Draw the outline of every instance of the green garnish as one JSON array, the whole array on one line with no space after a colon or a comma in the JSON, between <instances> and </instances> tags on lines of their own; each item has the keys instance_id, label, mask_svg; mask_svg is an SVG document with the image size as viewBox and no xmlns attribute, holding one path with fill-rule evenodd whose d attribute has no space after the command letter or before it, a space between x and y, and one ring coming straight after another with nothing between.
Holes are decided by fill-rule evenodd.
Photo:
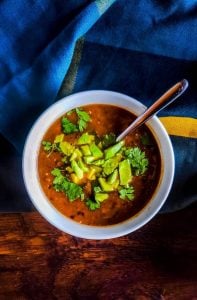
<instances>
[{"instance_id":1,"label":"green garnish","mask_svg":"<svg viewBox=\"0 0 197 300\"><path fill-rule=\"evenodd\" d=\"M124 141L121 141L119 142L114 145L113 145L105 150L104 152L105 154L105 159L108 159L114 157L116 154L117 153L119 152L124 144Z\"/></svg>"},{"instance_id":2,"label":"green garnish","mask_svg":"<svg viewBox=\"0 0 197 300\"><path fill-rule=\"evenodd\" d=\"M107 134L103 136L102 141L103 148L106 148L114 144L115 144L116 140L116 135L112 133L108 134Z\"/></svg>"},{"instance_id":3,"label":"green garnish","mask_svg":"<svg viewBox=\"0 0 197 300\"><path fill-rule=\"evenodd\" d=\"M84 111L80 108L81 109L77 108L76 107L76 112L78 116L78 118L79 118L77 123L78 125L79 131L82 132L85 128L86 130L87 124L91 119L89 115L86 111Z\"/></svg>"},{"instance_id":4,"label":"green garnish","mask_svg":"<svg viewBox=\"0 0 197 300\"><path fill-rule=\"evenodd\" d=\"M144 174L147 169L148 165L148 160L145 155L145 152L141 151L139 147L134 147L136 148L127 148L125 151L125 155L129 160L132 170L134 175L138 176Z\"/></svg>"},{"instance_id":5,"label":"green garnish","mask_svg":"<svg viewBox=\"0 0 197 300\"><path fill-rule=\"evenodd\" d=\"M45 151L50 152L52 150L53 144L51 142L47 141L42 141L42 144Z\"/></svg>"},{"instance_id":6,"label":"green garnish","mask_svg":"<svg viewBox=\"0 0 197 300\"><path fill-rule=\"evenodd\" d=\"M102 164L104 174L106 175L110 175L118 166L121 159L121 156L116 155L115 157L109 159L104 161L103 166Z\"/></svg>"},{"instance_id":7,"label":"green garnish","mask_svg":"<svg viewBox=\"0 0 197 300\"><path fill-rule=\"evenodd\" d=\"M71 156L71 155L74 151L75 147L69 143L65 141L63 141L59 143L59 147L62 153L66 155L67 156Z\"/></svg>"},{"instance_id":8,"label":"green garnish","mask_svg":"<svg viewBox=\"0 0 197 300\"><path fill-rule=\"evenodd\" d=\"M51 171L51 174L55 177L53 181L53 186L56 191L60 192L64 192L68 197L71 202L79 198L82 198L83 196L83 189L78 185L72 182L69 182L65 176L63 176L61 170L57 168L56 168Z\"/></svg>"},{"instance_id":9,"label":"green garnish","mask_svg":"<svg viewBox=\"0 0 197 300\"><path fill-rule=\"evenodd\" d=\"M121 189L119 190L119 194L121 199L126 200L126 199L129 200L133 200L134 198L134 189L131 185L130 187Z\"/></svg>"},{"instance_id":10,"label":"green garnish","mask_svg":"<svg viewBox=\"0 0 197 300\"><path fill-rule=\"evenodd\" d=\"M102 192L102 188L101 190L100 186L95 186L94 188L94 192L97 193L98 193Z\"/></svg>"},{"instance_id":11,"label":"green garnish","mask_svg":"<svg viewBox=\"0 0 197 300\"><path fill-rule=\"evenodd\" d=\"M87 199L86 202L85 202L89 209L93 211L99 208L100 208L100 202L97 202L91 199Z\"/></svg>"},{"instance_id":12,"label":"green garnish","mask_svg":"<svg viewBox=\"0 0 197 300\"><path fill-rule=\"evenodd\" d=\"M63 117L61 121L62 129L62 131L66 134L70 134L78 131L77 125L73 124L68 118L64 117Z\"/></svg>"},{"instance_id":13,"label":"green garnish","mask_svg":"<svg viewBox=\"0 0 197 300\"><path fill-rule=\"evenodd\" d=\"M87 133L83 133L78 140L77 143L79 145L91 144L95 139L94 135L91 135L86 132Z\"/></svg>"},{"instance_id":14,"label":"green garnish","mask_svg":"<svg viewBox=\"0 0 197 300\"><path fill-rule=\"evenodd\" d=\"M64 138L64 134L59 134L61 135L57 135L54 140L54 143L57 144L63 142Z\"/></svg>"},{"instance_id":15,"label":"green garnish","mask_svg":"<svg viewBox=\"0 0 197 300\"><path fill-rule=\"evenodd\" d=\"M122 161L119 164L119 171L120 181L120 185L126 186L127 185L131 182L132 178L131 167L130 168L130 163L128 159L126 159Z\"/></svg>"}]
</instances>

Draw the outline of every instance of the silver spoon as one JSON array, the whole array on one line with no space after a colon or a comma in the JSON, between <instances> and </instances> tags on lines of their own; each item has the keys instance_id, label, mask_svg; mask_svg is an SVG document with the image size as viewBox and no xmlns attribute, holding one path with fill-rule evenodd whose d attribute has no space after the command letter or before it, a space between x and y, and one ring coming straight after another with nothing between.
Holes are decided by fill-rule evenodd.
<instances>
[{"instance_id":1,"label":"silver spoon","mask_svg":"<svg viewBox=\"0 0 197 300\"><path fill-rule=\"evenodd\" d=\"M161 110L167 106L184 93L187 88L189 84L187 80L183 78L183 80L177 83L168 90L156 101L139 116L135 121L130 124L128 128L121 133L116 139L117 142L121 140L127 135L135 130L147 121Z\"/></svg>"}]
</instances>

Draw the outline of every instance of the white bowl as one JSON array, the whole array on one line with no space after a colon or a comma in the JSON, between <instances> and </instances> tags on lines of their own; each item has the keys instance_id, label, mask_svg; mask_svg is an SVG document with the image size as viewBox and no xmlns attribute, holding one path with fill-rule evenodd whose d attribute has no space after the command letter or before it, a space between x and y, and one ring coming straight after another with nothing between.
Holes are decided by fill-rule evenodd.
<instances>
[{"instance_id":1,"label":"white bowl","mask_svg":"<svg viewBox=\"0 0 197 300\"><path fill-rule=\"evenodd\" d=\"M126 221L114 225L106 226L91 226L78 223L68 218L62 214L53 206L44 193L39 181L38 170L38 155L41 142L45 133L51 124L62 115L68 111L76 107L92 104L109 104L121 107L137 115L141 114L146 108L143 104L132 98L123 94L109 91L96 90L79 93L66 97L49 107L38 119L33 126L27 138L23 155L23 174L25 185L32 202L42 216L59 229L74 236L89 239L106 239L118 237L125 235L134 231L141 227L153 218L153 217L160 209L164 203L168 195L172 185L174 174L174 154L170 139L165 129L157 117L154 117L146 123L156 140L160 149L161 161L161 173L158 185L151 199L141 211Z\"/></svg>"}]
</instances>

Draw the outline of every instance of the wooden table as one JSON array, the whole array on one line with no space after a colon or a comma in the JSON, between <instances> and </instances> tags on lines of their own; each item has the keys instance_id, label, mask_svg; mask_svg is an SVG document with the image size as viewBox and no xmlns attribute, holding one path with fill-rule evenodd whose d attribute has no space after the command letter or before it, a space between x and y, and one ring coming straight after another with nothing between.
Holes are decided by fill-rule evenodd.
<instances>
[{"instance_id":1,"label":"wooden table","mask_svg":"<svg viewBox=\"0 0 197 300\"><path fill-rule=\"evenodd\" d=\"M136 300L155 299L191 300L197 299L197 204L186 209L175 213L157 216L147 225L136 232L121 238L103 241L84 240L67 235L54 228L41 217L37 212L14 214L1 214L0 219L0 299L44 299L48 300L53 299L82 299L86 300L91 299L132 299Z\"/></svg>"}]
</instances>

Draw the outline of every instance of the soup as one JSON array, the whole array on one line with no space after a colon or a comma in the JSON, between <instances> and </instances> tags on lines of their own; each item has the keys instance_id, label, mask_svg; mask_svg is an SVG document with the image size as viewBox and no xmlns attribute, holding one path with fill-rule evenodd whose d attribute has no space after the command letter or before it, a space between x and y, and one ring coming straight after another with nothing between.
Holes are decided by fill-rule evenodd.
<instances>
[{"instance_id":1,"label":"soup","mask_svg":"<svg viewBox=\"0 0 197 300\"><path fill-rule=\"evenodd\" d=\"M136 117L126 110L115 106L98 104L100 105L90 105L78 108L67 113L52 124L47 131L43 138L38 157L38 171L41 185L44 192L53 206L65 216L83 224L98 226L103 226L112 225L124 221L133 216L143 209L151 198L158 184L161 171L161 161L158 146L151 132L147 126L143 125L133 133L128 135L123 141L116 143L115 139Z\"/></svg>"}]
</instances>

